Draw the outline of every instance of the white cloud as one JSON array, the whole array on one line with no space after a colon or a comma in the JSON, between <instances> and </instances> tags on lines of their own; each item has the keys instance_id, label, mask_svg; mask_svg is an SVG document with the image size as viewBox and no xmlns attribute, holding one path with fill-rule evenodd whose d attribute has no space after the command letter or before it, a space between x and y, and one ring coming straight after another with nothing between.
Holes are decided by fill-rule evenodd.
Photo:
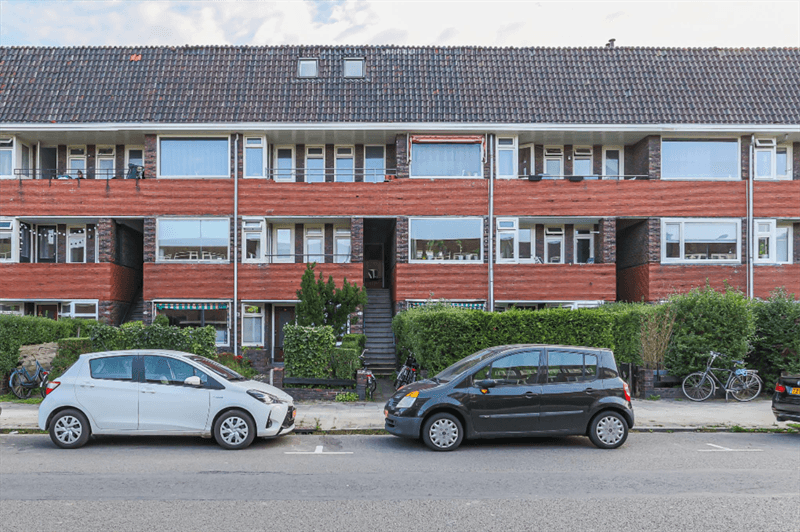
<instances>
[{"instance_id":1,"label":"white cloud","mask_svg":"<svg viewBox=\"0 0 800 532\"><path fill-rule=\"evenodd\" d=\"M4 45L145 45L228 44L268 45L291 44L366 44L526 46L602 46L613 36L621 46L670 46L679 47L716 46L800 46L800 2L547 2L442 0L380 1L346 0L322 4L306 1L140 1L52 1L0 0L0 42Z\"/></svg>"}]
</instances>

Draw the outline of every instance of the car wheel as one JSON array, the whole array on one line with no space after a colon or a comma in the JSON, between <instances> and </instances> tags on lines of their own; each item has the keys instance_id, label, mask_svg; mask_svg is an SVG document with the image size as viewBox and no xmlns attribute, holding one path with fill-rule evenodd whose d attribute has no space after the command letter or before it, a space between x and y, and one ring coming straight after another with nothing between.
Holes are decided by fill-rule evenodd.
<instances>
[{"instance_id":1,"label":"car wheel","mask_svg":"<svg viewBox=\"0 0 800 532\"><path fill-rule=\"evenodd\" d=\"M422 435L424 443L430 448L436 451L452 451L459 447L463 439L463 428L461 423L455 416L445 413L439 413L432 416L426 421L423 427Z\"/></svg>"},{"instance_id":2,"label":"car wheel","mask_svg":"<svg viewBox=\"0 0 800 532\"><path fill-rule=\"evenodd\" d=\"M244 449L252 443L256 434L256 429L255 424L251 417L245 412L240 410L232 410L221 415L214 424L214 436L218 444L225 449L234 450Z\"/></svg>"},{"instance_id":3,"label":"car wheel","mask_svg":"<svg viewBox=\"0 0 800 532\"><path fill-rule=\"evenodd\" d=\"M589 432L589 436L593 444L602 449L613 449L619 447L626 441L628 434L628 425L624 418L618 413L611 411L606 411L600 413L593 418L590 424Z\"/></svg>"},{"instance_id":4,"label":"car wheel","mask_svg":"<svg viewBox=\"0 0 800 532\"><path fill-rule=\"evenodd\" d=\"M71 409L66 409L55 415L51 421L49 431L51 439L55 445L67 449L73 449L81 447L88 441L90 434L90 426L88 421L84 414L77 410Z\"/></svg>"}]
</instances>

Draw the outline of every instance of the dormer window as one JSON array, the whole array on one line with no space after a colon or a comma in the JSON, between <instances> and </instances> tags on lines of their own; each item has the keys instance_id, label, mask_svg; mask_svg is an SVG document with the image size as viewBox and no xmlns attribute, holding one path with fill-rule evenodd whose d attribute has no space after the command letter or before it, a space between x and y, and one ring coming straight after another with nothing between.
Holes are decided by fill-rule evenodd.
<instances>
[{"instance_id":1,"label":"dormer window","mask_svg":"<svg viewBox=\"0 0 800 532\"><path fill-rule=\"evenodd\" d=\"M298 77L305 78L313 78L318 77L318 60L305 58L298 61Z\"/></svg>"},{"instance_id":2,"label":"dormer window","mask_svg":"<svg viewBox=\"0 0 800 532\"><path fill-rule=\"evenodd\" d=\"M365 73L365 60L362 58L348 58L344 60L344 77L349 78L360 78L364 77Z\"/></svg>"}]
</instances>

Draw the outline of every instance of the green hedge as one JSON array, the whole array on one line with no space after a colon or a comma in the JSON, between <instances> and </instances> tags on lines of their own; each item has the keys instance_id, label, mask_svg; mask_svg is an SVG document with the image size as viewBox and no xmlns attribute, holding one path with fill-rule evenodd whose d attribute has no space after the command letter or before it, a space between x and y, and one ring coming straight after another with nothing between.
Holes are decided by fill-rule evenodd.
<instances>
[{"instance_id":1,"label":"green hedge","mask_svg":"<svg viewBox=\"0 0 800 532\"><path fill-rule=\"evenodd\" d=\"M344 335L341 343L341 347L348 348L356 349L359 351L359 355L363 351L366 345L366 336L362 334L347 334Z\"/></svg>"},{"instance_id":2,"label":"green hedge","mask_svg":"<svg viewBox=\"0 0 800 532\"><path fill-rule=\"evenodd\" d=\"M332 352L331 361L330 361L332 377L338 379L354 379L356 371L361 368L361 362L359 358L362 351L355 348L341 347L333 347Z\"/></svg>"},{"instance_id":3,"label":"green hedge","mask_svg":"<svg viewBox=\"0 0 800 532\"><path fill-rule=\"evenodd\" d=\"M284 351L285 373L286 377L305 378L328 378L332 351L336 340L331 326L322 326L318 327L287 324L284 328Z\"/></svg>"},{"instance_id":4,"label":"green hedge","mask_svg":"<svg viewBox=\"0 0 800 532\"><path fill-rule=\"evenodd\" d=\"M159 325L145 326L140 322L131 322L123 325L119 328L101 324L96 324L90 327L89 333L96 351L134 349L164 349L188 352L214 359L216 358L216 332L212 326L193 328L180 328L173 326L163 326Z\"/></svg>"},{"instance_id":5,"label":"green hedge","mask_svg":"<svg viewBox=\"0 0 800 532\"><path fill-rule=\"evenodd\" d=\"M48 379L52 380L61 376L70 366L76 362L81 354L93 352L92 342L90 338L79 337L81 338L63 338L58 341L57 355L52 360L50 377Z\"/></svg>"},{"instance_id":6,"label":"green hedge","mask_svg":"<svg viewBox=\"0 0 800 532\"><path fill-rule=\"evenodd\" d=\"M31 316L0 315L0 375L5 375L14 369L19 359L19 347L25 345L32 345L50 342L56 342L62 338L78 336L79 330L81 336L87 336L89 328L98 322L91 320L63 318L57 321L48 318Z\"/></svg>"},{"instance_id":7,"label":"green hedge","mask_svg":"<svg viewBox=\"0 0 800 532\"><path fill-rule=\"evenodd\" d=\"M753 342L753 350L748 361L759 373L764 380L766 387L773 389L778 376L784 371L793 374L800 374L800 301L794 300L794 294L787 294L783 288L772 293L768 300L754 302L751 306L755 321L755 334Z\"/></svg>"}]
</instances>

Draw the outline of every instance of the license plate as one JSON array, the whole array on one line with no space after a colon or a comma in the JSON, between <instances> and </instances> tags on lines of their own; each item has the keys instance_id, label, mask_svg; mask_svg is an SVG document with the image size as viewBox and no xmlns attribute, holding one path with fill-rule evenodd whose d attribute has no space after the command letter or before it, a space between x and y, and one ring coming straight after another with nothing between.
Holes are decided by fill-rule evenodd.
<instances>
[{"instance_id":1,"label":"license plate","mask_svg":"<svg viewBox=\"0 0 800 532\"><path fill-rule=\"evenodd\" d=\"M791 392L789 392L793 395L800 395L800 388L791 388Z\"/></svg>"}]
</instances>

